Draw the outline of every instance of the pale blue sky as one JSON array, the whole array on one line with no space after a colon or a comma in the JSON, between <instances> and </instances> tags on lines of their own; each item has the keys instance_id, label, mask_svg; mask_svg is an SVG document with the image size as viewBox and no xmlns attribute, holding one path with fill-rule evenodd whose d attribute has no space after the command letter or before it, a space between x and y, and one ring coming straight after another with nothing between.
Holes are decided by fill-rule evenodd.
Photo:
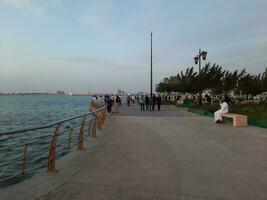
<instances>
[{"instance_id":1,"label":"pale blue sky","mask_svg":"<svg viewBox=\"0 0 267 200\"><path fill-rule=\"evenodd\" d=\"M267 0L261 0L123 0L0 0L0 92L54 92L59 89L68 92L84 92L91 91L114 92L119 88L126 91L150 91L150 31L153 30L154 72L154 85L165 77L176 74L188 67L193 66L198 69L192 60L200 47L208 52L207 62L216 63L228 69L240 69L245 68L249 73L262 73L267 65Z\"/></svg>"}]
</instances>

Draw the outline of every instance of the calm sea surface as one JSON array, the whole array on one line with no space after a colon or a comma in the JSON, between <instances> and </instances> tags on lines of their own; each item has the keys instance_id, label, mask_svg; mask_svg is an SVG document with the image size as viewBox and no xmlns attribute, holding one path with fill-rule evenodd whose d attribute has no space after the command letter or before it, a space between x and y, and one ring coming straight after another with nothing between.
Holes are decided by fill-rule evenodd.
<instances>
[{"instance_id":1,"label":"calm sea surface","mask_svg":"<svg viewBox=\"0 0 267 200\"><path fill-rule=\"evenodd\" d=\"M88 96L27 96L0 96L0 132L4 132L13 130L17 130L26 128L39 126L88 112L90 99L92 99ZM54 129L43 130L7 136L0 136L0 187L1 185L1 180L7 179L12 176L16 176L21 168L21 160L23 153L23 148L22 144L33 142L36 143L29 145L28 154L29 158L27 164L29 169L33 172L46 164L51 137L54 132ZM62 140L57 148L63 150L66 146L63 139ZM11 165L1 166L3 164L18 160L19 161ZM65 138L66 134L63 134L59 137ZM64 131L64 127L60 130Z\"/></svg>"},{"instance_id":2,"label":"calm sea surface","mask_svg":"<svg viewBox=\"0 0 267 200\"><path fill-rule=\"evenodd\" d=\"M90 97L86 96L0 96L0 132L14 130L33 126L37 126L59 120L87 112L89 108L88 105Z\"/></svg>"}]
</instances>

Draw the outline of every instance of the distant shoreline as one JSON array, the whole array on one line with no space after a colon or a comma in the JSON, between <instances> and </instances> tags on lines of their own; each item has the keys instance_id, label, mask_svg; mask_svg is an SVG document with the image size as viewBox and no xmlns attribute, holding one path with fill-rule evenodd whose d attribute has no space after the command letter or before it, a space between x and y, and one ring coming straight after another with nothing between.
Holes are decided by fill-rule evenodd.
<instances>
[{"instance_id":1,"label":"distant shoreline","mask_svg":"<svg viewBox=\"0 0 267 200\"><path fill-rule=\"evenodd\" d=\"M35 96L39 95L40 97L40 95L45 96L91 96L95 94L70 94L65 93L65 94L49 93L0 93L0 96Z\"/></svg>"}]
</instances>

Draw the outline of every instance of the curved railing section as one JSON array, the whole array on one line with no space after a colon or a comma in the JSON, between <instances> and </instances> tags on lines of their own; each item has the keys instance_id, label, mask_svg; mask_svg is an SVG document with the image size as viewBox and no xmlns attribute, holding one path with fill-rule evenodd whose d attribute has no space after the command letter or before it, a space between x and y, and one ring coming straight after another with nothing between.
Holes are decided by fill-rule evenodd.
<instances>
[{"instance_id":1,"label":"curved railing section","mask_svg":"<svg viewBox=\"0 0 267 200\"><path fill-rule=\"evenodd\" d=\"M92 102L90 112L52 123L37 127L35 127L13 131L4 132L0 133L0 138L1 144L7 142L8 146L4 145L0 145L0 187L4 187L13 184L33 175L37 170L46 167L48 172L54 172L56 169L56 160L71 151L76 145L78 150L84 149L85 137L96 137L96 132L97 128L101 128L104 123L106 116L106 107L105 105ZM19 139L19 144L11 144L15 137L17 142ZM30 133L33 139L29 142L28 135Z\"/></svg>"}]
</instances>

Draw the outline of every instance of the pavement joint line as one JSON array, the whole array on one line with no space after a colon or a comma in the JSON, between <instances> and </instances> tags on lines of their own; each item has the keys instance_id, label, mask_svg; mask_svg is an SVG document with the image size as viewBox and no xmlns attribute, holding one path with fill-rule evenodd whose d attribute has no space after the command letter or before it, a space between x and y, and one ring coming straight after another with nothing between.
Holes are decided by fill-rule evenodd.
<instances>
[{"instance_id":1,"label":"pavement joint line","mask_svg":"<svg viewBox=\"0 0 267 200\"><path fill-rule=\"evenodd\" d=\"M199 199L204 200L202 199L209 200L230 200L225 198L210 197L205 195L201 196L192 194L184 193L179 194L182 196L186 196L191 197L197 199Z\"/></svg>"},{"instance_id":2,"label":"pavement joint line","mask_svg":"<svg viewBox=\"0 0 267 200\"><path fill-rule=\"evenodd\" d=\"M91 188L92 189L98 188L99 190L103 190L103 191L107 190L112 191L118 191L122 193L125 192L129 193L134 192L132 193L138 192L142 192L147 194L151 194L153 196L160 196L165 195L172 198L177 198L177 196L181 197L181 194L176 192L170 191L166 191L166 189L160 190L154 191L156 190L147 190L143 189L135 188L136 186L135 185L131 186L132 185L126 186L119 186L103 185L88 183L71 182L68 186L70 187L74 184L76 188L78 184L79 185L88 186L87 189ZM54 194L55 193L51 192L39 198L44 198L46 197ZM60 192L61 187L60 189L59 187L59 191L54 191L56 192ZM168 194L165 193L168 192Z\"/></svg>"}]
</instances>

